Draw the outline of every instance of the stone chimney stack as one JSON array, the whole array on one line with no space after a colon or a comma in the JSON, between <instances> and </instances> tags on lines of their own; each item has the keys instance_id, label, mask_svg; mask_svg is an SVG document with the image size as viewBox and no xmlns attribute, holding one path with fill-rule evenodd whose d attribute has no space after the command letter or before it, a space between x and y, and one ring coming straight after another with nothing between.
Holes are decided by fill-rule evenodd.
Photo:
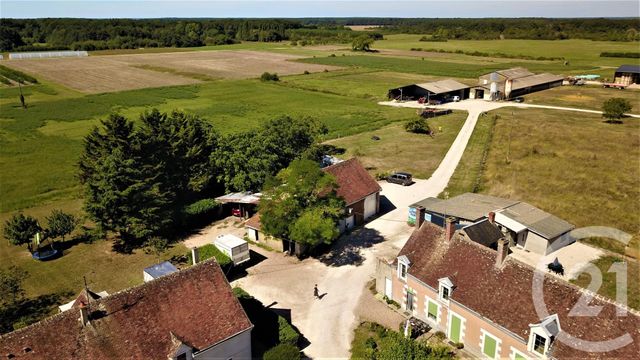
<instances>
[{"instance_id":1,"label":"stone chimney stack","mask_svg":"<svg viewBox=\"0 0 640 360\"><path fill-rule=\"evenodd\" d=\"M80 311L80 317L79 319L82 325L85 326L90 322L90 318L89 309L87 305L83 302L81 302L79 307Z\"/></svg>"},{"instance_id":2,"label":"stone chimney stack","mask_svg":"<svg viewBox=\"0 0 640 360\"><path fill-rule=\"evenodd\" d=\"M416 229L419 229L424 222L425 212L425 208L422 206L417 206L415 210L416 210L416 215L415 213L416 219L415 223Z\"/></svg>"},{"instance_id":3,"label":"stone chimney stack","mask_svg":"<svg viewBox=\"0 0 640 360\"><path fill-rule=\"evenodd\" d=\"M495 224L495 214L496 216L495 211L494 213L493 211L488 213L488 219L490 223Z\"/></svg>"},{"instance_id":4,"label":"stone chimney stack","mask_svg":"<svg viewBox=\"0 0 640 360\"><path fill-rule=\"evenodd\" d=\"M507 239L503 238L502 238L498 240L497 247L497 253L495 267L497 268L501 268L508 255L509 249L509 243Z\"/></svg>"},{"instance_id":5,"label":"stone chimney stack","mask_svg":"<svg viewBox=\"0 0 640 360\"><path fill-rule=\"evenodd\" d=\"M199 261L199 251L198 247L194 246L191 250L192 258L193 265L197 264Z\"/></svg>"},{"instance_id":6,"label":"stone chimney stack","mask_svg":"<svg viewBox=\"0 0 640 360\"><path fill-rule=\"evenodd\" d=\"M455 226L451 218L447 218L445 221L445 237L446 241L451 241L452 238L455 232Z\"/></svg>"}]
</instances>

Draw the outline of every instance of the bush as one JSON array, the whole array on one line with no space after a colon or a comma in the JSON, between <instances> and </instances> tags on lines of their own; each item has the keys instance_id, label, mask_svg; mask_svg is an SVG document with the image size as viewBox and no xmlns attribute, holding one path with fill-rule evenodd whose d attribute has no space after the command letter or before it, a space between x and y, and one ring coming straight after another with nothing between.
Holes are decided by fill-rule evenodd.
<instances>
[{"instance_id":1,"label":"bush","mask_svg":"<svg viewBox=\"0 0 640 360\"><path fill-rule=\"evenodd\" d=\"M298 45L297 41L293 40L295 41L291 41L290 45L293 46L297 46Z\"/></svg>"},{"instance_id":2,"label":"bush","mask_svg":"<svg viewBox=\"0 0 640 360\"><path fill-rule=\"evenodd\" d=\"M270 349L264 353L263 358L265 360L298 360L301 358L299 349L297 347L290 344L280 344Z\"/></svg>"},{"instance_id":3,"label":"bush","mask_svg":"<svg viewBox=\"0 0 640 360\"><path fill-rule=\"evenodd\" d=\"M386 172L377 172L375 175L376 180L378 180L378 181L387 179L390 174L391 173L384 171Z\"/></svg>"},{"instance_id":4,"label":"bush","mask_svg":"<svg viewBox=\"0 0 640 360\"><path fill-rule=\"evenodd\" d=\"M231 289L233 293L236 298L244 298L248 299L253 297L243 289L239 287L235 287Z\"/></svg>"},{"instance_id":5,"label":"bush","mask_svg":"<svg viewBox=\"0 0 640 360\"><path fill-rule=\"evenodd\" d=\"M278 77L277 73L274 73L264 72L261 76L260 80L264 82L271 81L279 81L279 77Z\"/></svg>"},{"instance_id":6,"label":"bush","mask_svg":"<svg viewBox=\"0 0 640 360\"><path fill-rule=\"evenodd\" d=\"M445 339L446 338L446 334L442 331L437 331L434 335L436 339L437 339L441 341Z\"/></svg>"},{"instance_id":7,"label":"bush","mask_svg":"<svg viewBox=\"0 0 640 360\"><path fill-rule=\"evenodd\" d=\"M418 134L428 134L430 133L430 129L425 119L421 117L408 121L405 125L405 131L410 132Z\"/></svg>"},{"instance_id":8,"label":"bush","mask_svg":"<svg viewBox=\"0 0 640 360\"><path fill-rule=\"evenodd\" d=\"M213 199L202 199L186 206L183 210L184 213L188 215L193 216L205 214L219 207L221 205Z\"/></svg>"},{"instance_id":9,"label":"bush","mask_svg":"<svg viewBox=\"0 0 640 360\"><path fill-rule=\"evenodd\" d=\"M600 52L600 57L606 57L625 58L640 58L640 52L602 52L601 54Z\"/></svg>"},{"instance_id":10,"label":"bush","mask_svg":"<svg viewBox=\"0 0 640 360\"><path fill-rule=\"evenodd\" d=\"M297 345L299 339L299 335L297 331L292 327L284 317L278 315L279 333L279 343L284 344Z\"/></svg>"},{"instance_id":11,"label":"bush","mask_svg":"<svg viewBox=\"0 0 640 360\"><path fill-rule=\"evenodd\" d=\"M220 251L215 245L211 244L206 245L199 248L199 253L200 261L202 261L215 257L216 261L218 262L220 266L224 266L231 263L231 259L225 254ZM187 256L188 258L188 262L191 264L193 261L190 251Z\"/></svg>"},{"instance_id":12,"label":"bush","mask_svg":"<svg viewBox=\"0 0 640 360\"><path fill-rule=\"evenodd\" d=\"M464 344L460 342L457 342L452 345L457 349L462 349L464 348Z\"/></svg>"},{"instance_id":13,"label":"bush","mask_svg":"<svg viewBox=\"0 0 640 360\"><path fill-rule=\"evenodd\" d=\"M365 342L365 346L368 348L376 350L375 349L377 348L377 344L374 338L372 337L368 337Z\"/></svg>"},{"instance_id":14,"label":"bush","mask_svg":"<svg viewBox=\"0 0 640 360\"><path fill-rule=\"evenodd\" d=\"M309 71L305 70L304 73L304 75L308 75L311 73Z\"/></svg>"}]
</instances>

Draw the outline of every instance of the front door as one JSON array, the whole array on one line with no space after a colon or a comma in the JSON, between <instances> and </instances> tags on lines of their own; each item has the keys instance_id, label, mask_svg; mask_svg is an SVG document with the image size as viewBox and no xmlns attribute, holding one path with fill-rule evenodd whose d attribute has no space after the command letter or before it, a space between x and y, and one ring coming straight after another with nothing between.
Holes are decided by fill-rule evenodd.
<instances>
[{"instance_id":1,"label":"front door","mask_svg":"<svg viewBox=\"0 0 640 360\"><path fill-rule=\"evenodd\" d=\"M393 299L392 294L393 296L392 287L392 280L388 278L385 277L385 296L389 299Z\"/></svg>"},{"instance_id":2,"label":"front door","mask_svg":"<svg viewBox=\"0 0 640 360\"><path fill-rule=\"evenodd\" d=\"M461 338L461 333L462 319L457 316L453 314L451 314L450 324L449 329L449 338L452 342L456 343L460 342Z\"/></svg>"}]
</instances>

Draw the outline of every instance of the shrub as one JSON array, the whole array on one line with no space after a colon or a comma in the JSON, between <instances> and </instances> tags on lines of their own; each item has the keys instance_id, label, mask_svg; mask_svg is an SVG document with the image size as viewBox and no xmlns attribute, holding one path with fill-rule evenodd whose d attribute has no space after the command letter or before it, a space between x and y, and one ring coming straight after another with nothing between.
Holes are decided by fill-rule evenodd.
<instances>
[{"instance_id":1,"label":"shrub","mask_svg":"<svg viewBox=\"0 0 640 360\"><path fill-rule=\"evenodd\" d=\"M437 331L434 335L435 338L441 341L445 339L446 338L446 334L442 331Z\"/></svg>"},{"instance_id":2,"label":"shrub","mask_svg":"<svg viewBox=\"0 0 640 360\"><path fill-rule=\"evenodd\" d=\"M462 349L464 348L464 344L460 342L457 342L452 345L457 349Z\"/></svg>"},{"instance_id":3,"label":"shrub","mask_svg":"<svg viewBox=\"0 0 640 360\"><path fill-rule=\"evenodd\" d=\"M374 338L372 337L368 337L365 342L365 346L368 348L372 349L376 349L377 348L377 344Z\"/></svg>"},{"instance_id":4,"label":"shrub","mask_svg":"<svg viewBox=\"0 0 640 360\"><path fill-rule=\"evenodd\" d=\"M219 207L221 205L213 199L202 199L186 206L183 210L184 213L192 216L205 214Z\"/></svg>"},{"instance_id":5,"label":"shrub","mask_svg":"<svg viewBox=\"0 0 640 360\"><path fill-rule=\"evenodd\" d=\"M295 346L290 344L280 344L270 349L264 353L263 358L265 360L298 360L301 358L299 349Z\"/></svg>"},{"instance_id":6,"label":"shrub","mask_svg":"<svg viewBox=\"0 0 640 360\"><path fill-rule=\"evenodd\" d=\"M239 287L236 287L232 288L233 293L236 298L252 298L252 296L243 289Z\"/></svg>"},{"instance_id":7,"label":"shrub","mask_svg":"<svg viewBox=\"0 0 640 360\"><path fill-rule=\"evenodd\" d=\"M220 266L224 266L231 263L231 259L225 254L220 251L215 245L211 244L207 244L199 248L199 255L200 261L202 261L215 257L216 261L218 262ZM188 258L188 262L192 264L193 260L190 251L187 256Z\"/></svg>"},{"instance_id":8,"label":"shrub","mask_svg":"<svg viewBox=\"0 0 640 360\"><path fill-rule=\"evenodd\" d=\"M331 54L331 55L328 56L330 57L336 57L336 55L335 54Z\"/></svg>"},{"instance_id":9,"label":"shrub","mask_svg":"<svg viewBox=\"0 0 640 360\"><path fill-rule=\"evenodd\" d=\"M291 41L290 45L293 46L297 46L298 45L297 41L293 40L295 41Z\"/></svg>"},{"instance_id":10,"label":"shrub","mask_svg":"<svg viewBox=\"0 0 640 360\"><path fill-rule=\"evenodd\" d=\"M421 117L408 121L405 125L405 131L410 132L418 134L428 134L430 133L430 129L425 119Z\"/></svg>"},{"instance_id":11,"label":"shrub","mask_svg":"<svg viewBox=\"0 0 640 360\"><path fill-rule=\"evenodd\" d=\"M268 81L279 81L279 77L278 77L277 73L273 73L265 72L261 75L261 81L265 82Z\"/></svg>"},{"instance_id":12,"label":"shrub","mask_svg":"<svg viewBox=\"0 0 640 360\"><path fill-rule=\"evenodd\" d=\"M297 345L299 339L299 335L297 331L290 325L286 319L281 316L278 316L279 332L279 343L284 344Z\"/></svg>"},{"instance_id":13,"label":"shrub","mask_svg":"<svg viewBox=\"0 0 640 360\"><path fill-rule=\"evenodd\" d=\"M599 57L607 57L626 58L640 58L640 52L601 52Z\"/></svg>"},{"instance_id":14,"label":"shrub","mask_svg":"<svg viewBox=\"0 0 640 360\"><path fill-rule=\"evenodd\" d=\"M304 73L304 75L308 75L311 73L309 71L305 70Z\"/></svg>"},{"instance_id":15,"label":"shrub","mask_svg":"<svg viewBox=\"0 0 640 360\"><path fill-rule=\"evenodd\" d=\"M377 180L384 180L391 174L388 172L379 172L375 174L376 181Z\"/></svg>"}]
</instances>

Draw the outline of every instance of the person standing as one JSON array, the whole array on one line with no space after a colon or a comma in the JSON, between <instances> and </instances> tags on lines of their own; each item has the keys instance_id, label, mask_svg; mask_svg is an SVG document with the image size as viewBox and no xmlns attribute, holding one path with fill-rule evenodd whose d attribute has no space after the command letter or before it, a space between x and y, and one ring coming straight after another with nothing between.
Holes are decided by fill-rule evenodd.
<instances>
[{"instance_id":1,"label":"person standing","mask_svg":"<svg viewBox=\"0 0 640 360\"><path fill-rule=\"evenodd\" d=\"M319 297L319 293L318 288L316 283L314 286L314 296L317 300Z\"/></svg>"}]
</instances>

